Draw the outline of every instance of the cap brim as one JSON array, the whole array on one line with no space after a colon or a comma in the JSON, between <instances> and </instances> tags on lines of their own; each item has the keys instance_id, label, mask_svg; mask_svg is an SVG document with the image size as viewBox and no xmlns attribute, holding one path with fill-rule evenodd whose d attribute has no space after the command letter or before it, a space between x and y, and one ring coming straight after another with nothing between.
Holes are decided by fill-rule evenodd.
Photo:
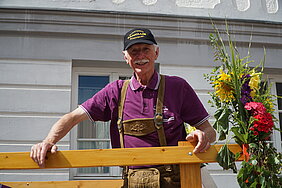
<instances>
[{"instance_id":1,"label":"cap brim","mask_svg":"<svg viewBox=\"0 0 282 188\"><path fill-rule=\"evenodd\" d=\"M124 50L126 50L130 47L135 44L141 44L139 43L148 44L156 44L154 42L147 40L135 40L137 41L133 41L127 44L127 46L125 46Z\"/></svg>"}]
</instances>

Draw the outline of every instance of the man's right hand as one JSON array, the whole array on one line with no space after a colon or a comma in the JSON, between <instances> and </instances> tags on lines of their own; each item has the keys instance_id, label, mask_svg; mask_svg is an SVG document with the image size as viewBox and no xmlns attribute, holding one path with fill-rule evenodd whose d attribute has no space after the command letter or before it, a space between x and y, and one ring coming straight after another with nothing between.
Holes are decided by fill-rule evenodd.
<instances>
[{"instance_id":1,"label":"man's right hand","mask_svg":"<svg viewBox=\"0 0 282 188\"><path fill-rule=\"evenodd\" d=\"M44 168L45 166L45 159L47 151L51 151L51 153L55 153L57 150L57 146L51 143L49 143L45 141L42 142L34 145L33 145L31 149L30 156L38 165L40 168Z\"/></svg>"}]
</instances>

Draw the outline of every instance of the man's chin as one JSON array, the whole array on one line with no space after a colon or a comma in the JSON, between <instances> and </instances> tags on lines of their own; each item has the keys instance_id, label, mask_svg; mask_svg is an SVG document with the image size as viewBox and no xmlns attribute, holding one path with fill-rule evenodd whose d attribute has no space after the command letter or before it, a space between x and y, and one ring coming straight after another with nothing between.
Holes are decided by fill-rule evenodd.
<instances>
[{"instance_id":1,"label":"man's chin","mask_svg":"<svg viewBox=\"0 0 282 188\"><path fill-rule=\"evenodd\" d=\"M140 68L136 68L135 67L134 72L138 74L141 73L142 73L142 69Z\"/></svg>"}]
</instances>

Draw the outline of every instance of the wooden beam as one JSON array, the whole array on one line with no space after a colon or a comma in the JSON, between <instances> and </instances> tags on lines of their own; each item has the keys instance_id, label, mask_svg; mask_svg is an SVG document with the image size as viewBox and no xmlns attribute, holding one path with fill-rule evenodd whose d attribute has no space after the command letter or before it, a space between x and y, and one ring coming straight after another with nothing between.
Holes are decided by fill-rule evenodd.
<instances>
[{"instance_id":1,"label":"wooden beam","mask_svg":"<svg viewBox=\"0 0 282 188\"><path fill-rule=\"evenodd\" d=\"M181 188L202 188L201 173L200 167L200 163L194 163L190 164L180 164L180 166ZM185 142L179 142L178 146L189 146L190 144L191 143ZM191 153L187 154L190 155L194 155Z\"/></svg>"},{"instance_id":2,"label":"wooden beam","mask_svg":"<svg viewBox=\"0 0 282 188\"><path fill-rule=\"evenodd\" d=\"M193 151L194 147L191 143L187 143L187 146L163 147L137 148L109 149L81 150L77 150L59 151L54 154L48 153L45 168L71 168L86 167L109 166L114 166L151 165L168 164L203 163L216 162L216 157L218 152L222 145L213 145L207 152L198 154L188 155L188 153ZM0 153L0 170L9 169L37 169L39 168L35 162L29 157L29 152L11 152L7 153ZM233 153L241 152L241 148L237 145L229 145L229 147ZM238 160L244 160L242 158Z\"/></svg>"},{"instance_id":3,"label":"wooden beam","mask_svg":"<svg viewBox=\"0 0 282 188\"><path fill-rule=\"evenodd\" d=\"M14 188L100 188L98 187L107 188L119 188L122 186L123 182L124 181L120 179L118 180L90 180L70 181L51 181L47 182L43 181L39 182L0 182L0 184L1 184Z\"/></svg>"}]
</instances>

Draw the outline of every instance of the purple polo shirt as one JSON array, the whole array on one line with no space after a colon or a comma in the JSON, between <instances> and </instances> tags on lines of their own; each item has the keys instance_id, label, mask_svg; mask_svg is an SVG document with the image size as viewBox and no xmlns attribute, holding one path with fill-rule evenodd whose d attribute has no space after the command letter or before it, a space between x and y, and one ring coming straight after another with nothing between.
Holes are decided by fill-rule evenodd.
<instances>
[{"instance_id":1,"label":"purple polo shirt","mask_svg":"<svg viewBox=\"0 0 282 188\"><path fill-rule=\"evenodd\" d=\"M168 146L177 146L179 140L180 141L185 140L186 134L185 129L182 123L186 122L195 127L201 124L210 117L192 88L184 79L174 76L165 76L165 90L163 112L165 133ZM91 98L86 101L80 106L87 114L92 121L107 121L111 120L110 131L112 147L116 149L120 147L118 130L117 126L118 112L118 102L120 95L122 86L124 82L123 80L118 80L109 84ZM123 120L126 120L140 118L152 118L154 117L157 94L157 89L160 83L160 76L156 71L149 83L145 88L136 80L135 76L132 76L127 92L124 107ZM160 146L159 143L157 132L154 132L148 135L139 137L126 135L124 136L125 148L140 147L155 147Z\"/></svg>"}]
</instances>

